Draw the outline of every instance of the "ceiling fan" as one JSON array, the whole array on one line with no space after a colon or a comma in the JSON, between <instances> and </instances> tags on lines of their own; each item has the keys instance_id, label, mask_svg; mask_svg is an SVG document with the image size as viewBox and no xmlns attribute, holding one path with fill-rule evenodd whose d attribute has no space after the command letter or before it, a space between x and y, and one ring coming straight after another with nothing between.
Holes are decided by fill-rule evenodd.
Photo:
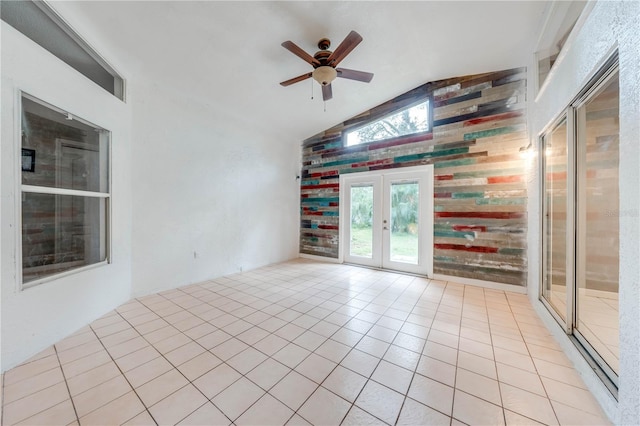
<instances>
[{"instance_id":1,"label":"ceiling fan","mask_svg":"<svg viewBox=\"0 0 640 426\"><path fill-rule=\"evenodd\" d=\"M363 39L357 32L351 31L339 46L332 52L328 50L330 46L330 40L326 38L322 38L318 43L319 50L313 57L291 41L282 42L282 46L314 67L313 71L279 83L285 87L312 77L315 80L322 85L323 100L326 101L332 98L332 89L331 84L334 79L338 77L369 83L373 77L372 73L342 68L337 68L337 66Z\"/></svg>"}]
</instances>

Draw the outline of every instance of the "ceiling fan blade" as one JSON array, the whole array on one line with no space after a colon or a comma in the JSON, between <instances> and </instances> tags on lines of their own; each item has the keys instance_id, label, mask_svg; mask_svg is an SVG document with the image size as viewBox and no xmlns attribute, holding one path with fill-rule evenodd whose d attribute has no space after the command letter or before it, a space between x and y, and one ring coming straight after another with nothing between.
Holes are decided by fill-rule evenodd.
<instances>
[{"instance_id":1,"label":"ceiling fan blade","mask_svg":"<svg viewBox=\"0 0 640 426\"><path fill-rule=\"evenodd\" d=\"M326 85L322 86L322 90L323 100L326 101L332 99L332 89L331 84Z\"/></svg>"},{"instance_id":2,"label":"ceiling fan blade","mask_svg":"<svg viewBox=\"0 0 640 426\"><path fill-rule=\"evenodd\" d=\"M281 45L288 50L308 63L312 65L316 65L317 66L321 65L319 61L307 53L297 45L291 41L284 41Z\"/></svg>"},{"instance_id":3,"label":"ceiling fan blade","mask_svg":"<svg viewBox=\"0 0 640 426\"><path fill-rule=\"evenodd\" d=\"M340 68L336 68L337 73L337 77L339 77L368 83L373 79L374 74L368 72L364 72L355 70Z\"/></svg>"},{"instance_id":4,"label":"ceiling fan blade","mask_svg":"<svg viewBox=\"0 0 640 426\"><path fill-rule=\"evenodd\" d=\"M312 73L310 72L305 74L304 74L282 82L279 84L286 87L293 84L307 79L311 77Z\"/></svg>"},{"instance_id":5,"label":"ceiling fan blade","mask_svg":"<svg viewBox=\"0 0 640 426\"><path fill-rule=\"evenodd\" d=\"M327 63L332 65L334 67L346 57L363 39L358 33L352 30L343 41L333 52L327 59Z\"/></svg>"}]
</instances>

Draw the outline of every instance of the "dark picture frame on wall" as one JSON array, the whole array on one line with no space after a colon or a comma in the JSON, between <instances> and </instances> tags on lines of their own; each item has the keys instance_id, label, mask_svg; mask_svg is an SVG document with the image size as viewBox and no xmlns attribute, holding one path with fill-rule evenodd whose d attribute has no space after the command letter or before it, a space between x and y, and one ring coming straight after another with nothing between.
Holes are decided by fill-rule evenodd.
<instances>
[{"instance_id":1,"label":"dark picture frame on wall","mask_svg":"<svg viewBox=\"0 0 640 426\"><path fill-rule=\"evenodd\" d=\"M21 153L21 167L22 171L31 172L35 172L35 158L36 150L30 149L22 148Z\"/></svg>"}]
</instances>

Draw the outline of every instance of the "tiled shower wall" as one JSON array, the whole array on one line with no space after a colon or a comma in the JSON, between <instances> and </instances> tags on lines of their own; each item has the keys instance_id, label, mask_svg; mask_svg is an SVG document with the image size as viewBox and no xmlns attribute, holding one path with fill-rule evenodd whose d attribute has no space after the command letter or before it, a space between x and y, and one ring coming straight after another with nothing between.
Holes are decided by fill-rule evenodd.
<instances>
[{"instance_id":1,"label":"tiled shower wall","mask_svg":"<svg viewBox=\"0 0 640 426\"><path fill-rule=\"evenodd\" d=\"M304 141L302 155L301 212L300 253L338 258L339 230L339 178L340 174L434 164L434 273L526 286L526 183L525 162L519 149L528 144L526 124L526 68L517 69L460 77L427 83ZM347 131L425 98L429 99L433 115L433 125L429 132L351 147L344 146L343 136Z\"/></svg>"}]
</instances>

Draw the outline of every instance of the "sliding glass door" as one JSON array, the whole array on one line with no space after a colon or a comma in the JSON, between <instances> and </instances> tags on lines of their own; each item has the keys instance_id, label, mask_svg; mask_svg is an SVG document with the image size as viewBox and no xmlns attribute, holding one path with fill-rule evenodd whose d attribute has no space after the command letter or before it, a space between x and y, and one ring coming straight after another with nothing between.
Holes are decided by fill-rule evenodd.
<instances>
[{"instance_id":1,"label":"sliding glass door","mask_svg":"<svg viewBox=\"0 0 640 426\"><path fill-rule=\"evenodd\" d=\"M571 280L571 270L567 266L567 238L571 237L567 231L567 212L570 207L567 181L568 155L567 132L567 121L565 116L560 121L550 132L543 137L543 144L545 156L544 191L545 212L544 219L544 257L543 262L545 273L543 278L542 295L565 324L566 323L567 313L567 280Z\"/></svg>"},{"instance_id":2,"label":"sliding glass door","mask_svg":"<svg viewBox=\"0 0 640 426\"><path fill-rule=\"evenodd\" d=\"M619 89L617 61L612 60L571 105L563 115L541 138L543 188L542 207L543 211L542 232L543 242L541 299L570 335L574 337L616 387L618 376L618 339L619 241L619 218L622 213L619 209Z\"/></svg>"},{"instance_id":3,"label":"sliding glass door","mask_svg":"<svg viewBox=\"0 0 640 426\"><path fill-rule=\"evenodd\" d=\"M576 214L578 235L577 242L577 275L575 332L578 338L588 343L614 373L618 374L618 334L619 244L619 127L618 116L619 94L618 76L616 72L605 80L582 102L576 105L576 131L578 143L577 156L577 205Z\"/></svg>"}]
</instances>

